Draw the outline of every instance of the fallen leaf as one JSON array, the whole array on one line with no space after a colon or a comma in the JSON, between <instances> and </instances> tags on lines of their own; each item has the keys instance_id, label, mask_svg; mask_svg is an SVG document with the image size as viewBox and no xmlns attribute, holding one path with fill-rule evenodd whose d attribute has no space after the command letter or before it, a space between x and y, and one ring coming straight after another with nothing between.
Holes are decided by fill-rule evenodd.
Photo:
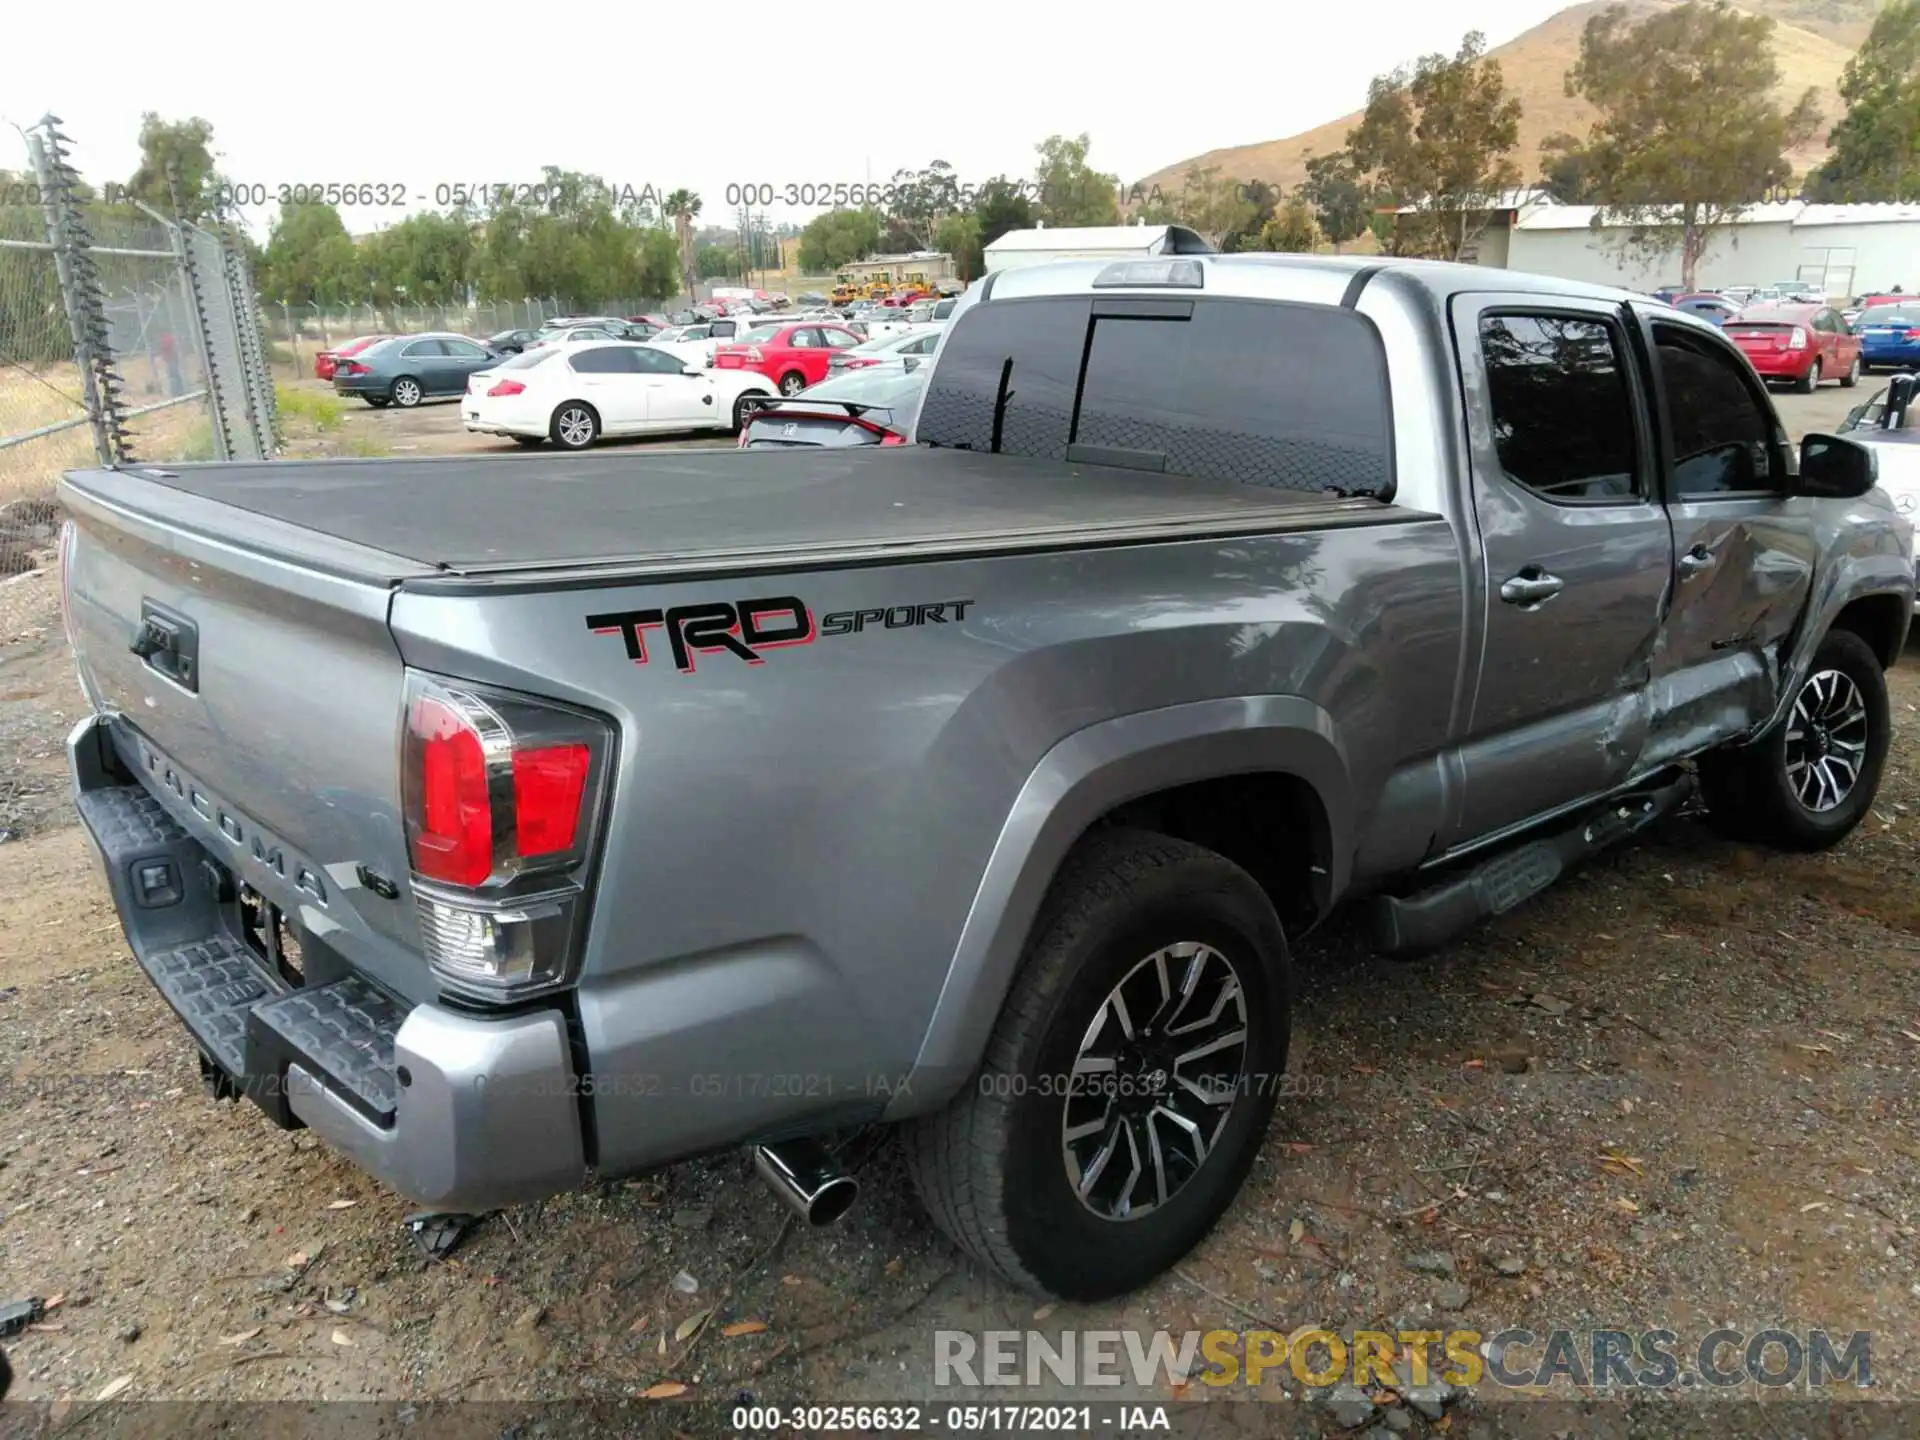
<instances>
[{"instance_id":1,"label":"fallen leaf","mask_svg":"<svg viewBox=\"0 0 1920 1440\"><path fill-rule=\"evenodd\" d=\"M42 1308L44 1313L49 1313L60 1307L65 1301L65 1292L58 1292L45 1300Z\"/></svg>"},{"instance_id":2,"label":"fallen leaf","mask_svg":"<svg viewBox=\"0 0 1920 1440\"><path fill-rule=\"evenodd\" d=\"M1903 1029L1900 1032L1904 1037L1913 1042L1920 1043L1920 1033Z\"/></svg>"},{"instance_id":3,"label":"fallen leaf","mask_svg":"<svg viewBox=\"0 0 1920 1440\"><path fill-rule=\"evenodd\" d=\"M353 1208L360 1202L352 1199L338 1199L329 1203L326 1208L331 1211L338 1211Z\"/></svg>"},{"instance_id":4,"label":"fallen leaf","mask_svg":"<svg viewBox=\"0 0 1920 1440\"><path fill-rule=\"evenodd\" d=\"M1847 1041L1848 1037L1843 1034L1822 1029L1817 1029L1816 1033L1844 1043Z\"/></svg>"},{"instance_id":5,"label":"fallen leaf","mask_svg":"<svg viewBox=\"0 0 1920 1440\"><path fill-rule=\"evenodd\" d=\"M664 1329L660 1334L657 1349L657 1353L663 1357L667 1354L668 1337Z\"/></svg>"},{"instance_id":6,"label":"fallen leaf","mask_svg":"<svg viewBox=\"0 0 1920 1440\"><path fill-rule=\"evenodd\" d=\"M886 1274L891 1276L900 1274L904 1267L904 1262L902 1258L896 1257L887 1262L884 1268Z\"/></svg>"},{"instance_id":7,"label":"fallen leaf","mask_svg":"<svg viewBox=\"0 0 1920 1440\"><path fill-rule=\"evenodd\" d=\"M1807 1213L1818 1210L1825 1210L1831 1207L1828 1201L1814 1201L1800 1206L1800 1213Z\"/></svg>"},{"instance_id":8,"label":"fallen leaf","mask_svg":"<svg viewBox=\"0 0 1920 1440\"><path fill-rule=\"evenodd\" d=\"M331 1339L333 1344L353 1349L355 1342L343 1329L337 1328L332 1331Z\"/></svg>"},{"instance_id":9,"label":"fallen leaf","mask_svg":"<svg viewBox=\"0 0 1920 1440\"><path fill-rule=\"evenodd\" d=\"M126 1391L133 1383L133 1376L129 1374L119 1377L108 1383L96 1396L96 1401L105 1401L113 1399Z\"/></svg>"},{"instance_id":10,"label":"fallen leaf","mask_svg":"<svg viewBox=\"0 0 1920 1440\"><path fill-rule=\"evenodd\" d=\"M640 1398L651 1399L671 1399L687 1393L689 1387L684 1383L672 1381L664 1381L655 1384L642 1391Z\"/></svg>"},{"instance_id":11,"label":"fallen leaf","mask_svg":"<svg viewBox=\"0 0 1920 1440\"><path fill-rule=\"evenodd\" d=\"M349 1313L351 1308L349 1304L343 1301L329 1298L323 1302L326 1309L332 1313L342 1315Z\"/></svg>"},{"instance_id":12,"label":"fallen leaf","mask_svg":"<svg viewBox=\"0 0 1920 1440\"><path fill-rule=\"evenodd\" d=\"M1614 1201L1615 1206L1624 1212L1632 1214L1639 1214L1640 1207L1631 1199L1624 1197L1619 1197Z\"/></svg>"},{"instance_id":13,"label":"fallen leaf","mask_svg":"<svg viewBox=\"0 0 1920 1440\"><path fill-rule=\"evenodd\" d=\"M1631 1115L1635 1108L1635 1101L1630 1097L1624 1097L1619 1103L1619 1107L1623 1114Z\"/></svg>"},{"instance_id":14,"label":"fallen leaf","mask_svg":"<svg viewBox=\"0 0 1920 1440\"><path fill-rule=\"evenodd\" d=\"M1288 1232L1290 1240L1295 1243L1299 1243L1305 1235L1305 1226L1303 1221L1297 1217L1291 1221Z\"/></svg>"},{"instance_id":15,"label":"fallen leaf","mask_svg":"<svg viewBox=\"0 0 1920 1440\"><path fill-rule=\"evenodd\" d=\"M782 1276L782 1284L791 1287L799 1286L805 1283L801 1276L790 1274Z\"/></svg>"},{"instance_id":16,"label":"fallen leaf","mask_svg":"<svg viewBox=\"0 0 1920 1440\"><path fill-rule=\"evenodd\" d=\"M263 1331L263 1327L258 1326L223 1338L221 1343L230 1346L238 1346L258 1337Z\"/></svg>"},{"instance_id":17,"label":"fallen leaf","mask_svg":"<svg viewBox=\"0 0 1920 1440\"><path fill-rule=\"evenodd\" d=\"M765 1332L770 1328L766 1322L758 1320L737 1321L724 1327L721 1333L726 1339Z\"/></svg>"},{"instance_id":18,"label":"fallen leaf","mask_svg":"<svg viewBox=\"0 0 1920 1440\"><path fill-rule=\"evenodd\" d=\"M298 1270L305 1268L310 1262L310 1258L306 1251L295 1251L287 1257L284 1264L287 1269Z\"/></svg>"},{"instance_id":19,"label":"fallen leaf","mask_svg":"<svg viewBox=\"0 0 1920 1440\"><path fill-rule=\"evenodd\" d=\"M39 1323L31 1324L28 1328L30 1332L47 1333L64 1333L67 1327L64 1323L53 1322L55 1323Z\"/></svg>"},{"instance_id":20,"label":"fallen leaf","mask_svg":"<svg viewBox=\"0 0 1920 1440\"><path fill-rule=\"evenodd\" d=\"M689 1337L698 1332L710 1318L715 1308L710 1306L697 1312L681 1322L674 1332L674 1338L677 1343L686 1341Z\"/></svg>"},{"instance_id":21,"label":"fallen leaf","mask_svg":"<svg viewBox=\"0 0 1920 1440\"><path fill-rule=\"evenodd\" d=\"M1054 1304L1048 1303L1035 1310L1032 1317L1035 1322L1043 1321L1053 1314L1056 1308Z\"/></svg>"},{"instance_id":22,"label":"fallen leaf","mask_svg":"<svg viewBox=\"0 0 1920 1440\"><path fill-rule=\"evenodd\" d=\"M629 1327L628 1334L638 1334L644 1331L649 1322L649 1317L643 1313L636 1318Z\"/></svg>"},{"instance_id":23,"label":"fallen leaf","mask_svg":"<svg viewBox=\"0 0 1920 1440\"><path fill-rule=\"evenodd\" d=\"M1309 1153L1316 1147L1310 1142L1304 1142L1295 1141L1286 1143L1286 1148L1289 1153L1295 1155L1304 1155Z\"/></svg>"},{"instance_id":24,"label":"fallen leaf","mask_svg":"<svg viewBox=\"0 0 1920 1440\"><path fill-rule=\"evenodd\" d=\"M1810 1053L1816 1053L1833 1054L1832 1048L1824 1044L1808 1044L1796 1042L1795 1048Z\"/></svg>"},{"instance_id":25,"label":"fallen leaf","mask_svg":"<svg viewBox=\"0 0 1920 1440\"><path fill-rule=\"evenodd\" d=\"M1463 1068L1480 1070L1484 1070L1486 1062L1483 1058L1476 1057L1465 1062Z\"/></svg>"},{"instance_id":26,"label":"fallen leaf","mask_svg":"<svg viewBox=\"0 0 1920 1440\"><path fill-rule=\"evenodd\" d=\"M1615 1151L1610 1150L1602 1152L1600 1163L1605 1167L1609 1167L1620 1173L1627 1173L1636 1176L1644 1176L1644 1162L1636 1157L1627 1156Z\"/></svg>"},{"instance_id":27,"label":"fallen leaf","mask_svg":"<svg viewBox=\"0 0 1920 1440\"><path fill-rule=\"evenodd\" d=\"M1353 1067L1354 1072L1366 1075L1375 1075L1379 1073L1377 1068L1364 1064L1356 1063Z\"/></svg>"}]
</instances>

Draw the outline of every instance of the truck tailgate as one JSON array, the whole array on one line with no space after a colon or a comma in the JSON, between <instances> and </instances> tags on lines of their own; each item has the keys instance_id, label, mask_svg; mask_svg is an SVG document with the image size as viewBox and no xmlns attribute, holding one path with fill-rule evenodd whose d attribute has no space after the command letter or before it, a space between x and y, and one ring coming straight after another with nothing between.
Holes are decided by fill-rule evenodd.
<instances>
[{"instance_id":1,"label":"truck tailgate","mask_svg":"<svg viewBox=\"0 0 1920 1440\"><path fill-rule=\"evenodd\" d=\"M404 895L408 868L400 802L398 735L405 670L386 623L392 585L419 567L170 490L136 472L69 476L61 491L75 524L66 549L66 602L76 661L96 710L117 715L111 734L119 758L185 830L233 873L345 960L404 997L426 999L433 993L418 952L417 920ZM383 898L368 886L368 872L403 892Z\"/></svg>"}]
</instances>

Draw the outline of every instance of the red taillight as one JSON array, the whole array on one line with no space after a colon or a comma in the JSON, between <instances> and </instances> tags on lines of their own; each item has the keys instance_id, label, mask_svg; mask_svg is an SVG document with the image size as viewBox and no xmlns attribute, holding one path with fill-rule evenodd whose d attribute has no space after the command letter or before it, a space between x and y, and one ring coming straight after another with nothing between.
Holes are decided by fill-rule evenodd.
<instances>
[{"instance_id":1,"label":"red taillight","mask_svg":"<svg viewBox=\"0 0 1920 1440\"><path fill-rule=\"evenodd\" d=\"M1920 329L1909 329L1905 332L1904 339L1909 342L1913 342L1920 341Z\"/></svg>"},{"instance_id":2,"label":"red taillight","mask_svg":"<svg viewBox=\"0 0 1920 1440\"><path fill-rule=\"evenodd\" d=\"M903 445L907 443L905 437L896 433L888 433L882 437L879 443L883 446L892 445Z\"/></svg>"},{"instance_id":3,"label":"red taillight","mask_svg":"<svg viewBox=\"0 0 1920 1440\"><path fill-rule=\"evenodd\" d=\"M448 704L431 697L422 697L413 704L408 727L418 750L420 789L418 810L412 829L414 869L427 878L465 887L484 885L494 869L492 809L483 741L473 723Z\"/></svg>"},{"instance_id":4,"label":"red taillight","mask_svg":"<svg viewBox=\"0 0 1920 1440\"><path fill-rule=\"evenodd\" d=\"M525 858L565 853L574 847L579 829L581 804L590 768L590 751L585 744L567 744L514 752L512 763L517 854Z\"/></svg>"},{"instance_id":5,"label":"red taillight","mask_svg":"<svg viewBox=\"0 0 1920 1440\"><path fill-rule=\"evenodd\" d=\"M339 363L336 368L336 374L351 376L366 375L371 373L370 367L355 361L347 360Z\"/></svg>"},{"instance_id":6,"label":"red taillight","mask_svg":"<svg viewBox=\"0 0 1920 1440\"><path fill-rule=\"evenodd\" d=\"M487 392L488 397L498 397L518 395L524 393L526 387L520 382L510 379L503 379L494 384Z\"/></svg>"},{"instance_id":7,"label":"red taillight","mask_svg":"<svg viewBox=\"0 0 1920 1440\"><path fill-rule=\"evenodd\" d=\"M844 368L866 368L878 363L876 359L861 357L850 357L843 360Z\"/></svg>"}]
</instances>

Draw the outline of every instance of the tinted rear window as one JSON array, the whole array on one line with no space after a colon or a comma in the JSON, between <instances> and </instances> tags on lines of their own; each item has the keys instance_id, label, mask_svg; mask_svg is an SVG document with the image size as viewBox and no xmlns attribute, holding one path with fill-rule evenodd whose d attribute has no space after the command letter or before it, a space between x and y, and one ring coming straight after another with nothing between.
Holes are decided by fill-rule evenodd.
<instances>
[{"instance_id":1,"label":"tinted rear window","mask_svg":"<svg viewBox=\"0 0 1920 1440\"><path fill-rule=\"evenodd\" d=\"M1390 408L1384 350L1372 324L1350 310L1324 306L1183 298L1177 301L1053 297L979 304L956 321L923 403L918 440L987 452L995 449L995 413L1004 378L1007 399L998 426L998 450L1027 457L1133 464L1174 473L1307 491L1331 488L1386 497L1392 489Z\"/></svg>"},{"instance_id":2,"label":"tinted rear window","mask_svg":"<svg viewBox=\"0 0 1920 1440\"><path fill-rule=\"evenodd\" d=\"M1882 309L1859 322L1863 325L1875 327L1890 326L1920 326L1920 312L1897 311L1890 309Z\"/></svg>"}]
</instances>

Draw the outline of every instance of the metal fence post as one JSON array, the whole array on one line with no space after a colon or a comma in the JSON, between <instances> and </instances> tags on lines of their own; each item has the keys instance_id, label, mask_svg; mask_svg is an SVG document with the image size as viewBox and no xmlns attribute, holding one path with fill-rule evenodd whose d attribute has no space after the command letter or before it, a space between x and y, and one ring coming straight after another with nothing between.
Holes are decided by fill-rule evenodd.
<instances>
[{"instance_id":1,"label":"metal fence post","mask_svg":"<svg viewBox=\"0 0 1920 1440\"><path fill-rule=\"evenodd\" d=\"M38 183L60 290L71 333L96 454L103 465L130 464L134 459L125 426L121 379L113 363L104 300L97 271L89 253L90 237L76 192L78 178L65 153L66 138L55 128L61 121L50 113L25 135Z\"/></svg>"},{"instance_id":2,"label":"metal fence post","mask_svg":"<svg viewBox=\"0 0 1920 1440\"><path fill-rule=\"evenodd\" d=\"M220 238L249 401L249 413L254 425L257 444L262 457L271 457L282 445L275 393L261 321L261 314L245 249L231 226L222 228Z\"/></svg>"},{"instance_id":3,"label":"metal fence post","mask_svg":"<svg viewBox=\"0 0 1920 1440\"><path fill-rule=\"evenodd\" d=\"M175 251L185 298L187 314L194 326L207 377L210 427L215 460L225 461L233 458L233 441L225 398L227 389L233 382L221 357L216 356L213 332L198 256L185 226L165 219L142 204L142 210L166 224Z\"/></svg>"}]
</instances>

